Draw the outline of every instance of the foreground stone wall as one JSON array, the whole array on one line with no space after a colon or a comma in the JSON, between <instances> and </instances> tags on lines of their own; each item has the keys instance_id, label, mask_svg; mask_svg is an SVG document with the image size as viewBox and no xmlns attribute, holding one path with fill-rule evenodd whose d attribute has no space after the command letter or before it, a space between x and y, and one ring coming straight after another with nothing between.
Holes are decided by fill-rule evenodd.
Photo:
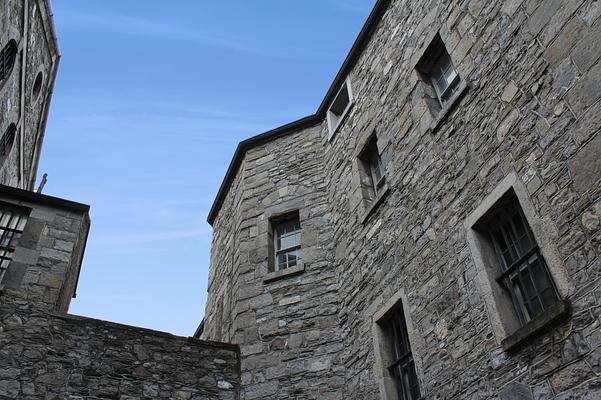
<instances>
[{"instance_id":1,"label":"foreground stone wall","mask_svg":"<svg viewBox=\"0 0 601 400\"><path fill-rule=\"evenodd\" d=\"M12 301L3 296L0 301L0 398L13 399L126 399L233 400L238 398L239 380L239 362L237 346L206 342L191 338L178 337L164 333L87 318L61 314L52 314L34 307L23 301Z\"/></svg>"},{"instance_id":2,"label":"foreground stone wall","mask_svg":"<svg viewBox=\"0 0 601 400\"><path fill-rule=\"evenodd\" d=\"M11 147L5 157L0 154L0 184L32 190L36 179L38 161L44 136L47 116L50 105L51 94L60 57L55 37L55 33L48 0L4 0L0 9L0 52L10 40L16 40L18 52L13 70L7 78L0 82L0 135L4 135L11 124L17 125L17 134ZM33 90L37 76L41 77L39 90Z\"/></svg>"},{"instance_id":3,"label":"foreground stone wall","mask_svg":"<svg viewBox=\"0 0 601 400\"><path fill-rule=\"evenodd\" d=\"M286 398L282 393L308 398L381 399L381 373L378 368L374 318L395 295L402 293L422 393L428 398L522 398L526 399L569 398L593 399L601 396L600 363L601 354L600 287L601 150L600 59L601 6L594 0L417 1L392 1L374 33L349 75L355 100L346 120L330 142L325 122L249 150L236 177L242 183L230 189L214 225L212 269L227 264L219 285L209 287L208 317L216 312L214 297L239 299L231 312L232 339L242 346L243 384L243 398ZM571 316L511 355L502 349L503 337L491 324L493 311L480 285L479 266L470 249L465 221L501 183L514 176L532 210L533 230L548 239L561 295L571 304ZM322 225L315 245L324 264L313 274L280 281L284 292L273 291L259 279L267 262L263 227L271 206L290 184L311 187L311 180L319 178L319 190L297 194L305 200L304 214L316 213L315 225ZM415 67L435 34L439 33L467 89L464 96L438 125L429 109ZM389 193L367 219L358 197L355 157L364 137L376 129L379 149L385 162ZM312 361L322 377L332 373L338 386L316 390L304 360L307 353L317 355ZM309 317L326 311L326 325L311 334L319 319ZM305 310L303 302L321 299L324 306ZM299 165L286 161L297 156L307 173L299 173ZM305 162L309 153L321 166ZM237 247L235 258L224 243ZM332 340L311 340L326 333ZM235 336L241 326L245 335ZM286 304L294 297L296 306ZM291 385L298 391L286 392Z\"/></svg>"}]
</instances>

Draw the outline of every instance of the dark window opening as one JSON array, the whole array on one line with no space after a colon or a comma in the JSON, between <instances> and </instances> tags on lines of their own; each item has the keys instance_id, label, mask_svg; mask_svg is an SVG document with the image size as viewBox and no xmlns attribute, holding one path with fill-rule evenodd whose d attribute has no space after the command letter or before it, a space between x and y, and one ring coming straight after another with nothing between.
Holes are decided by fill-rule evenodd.
<instances>
[{"instance_id":1,"label":"dark window opening","mask_svg":"<svg viewBox=\"0 0 601 400\"><path fill-rule=\"evenodd\" d=\"M39 72L36 77L32 88L32 97L31 95L32 100L30 101L34 102L37 100L41 92L43 82L43 78L44 76L42 72Z\"/></svg>"},{"instance_id":2,"label":"dark window opening","mask_svg":"<svg viewBox=\"0 0 601 400\"><path fill-rule=\"evenodd\" d=\"M3 165L11 150L14 143L16 133L17 129L15 124L13 122L8 128L0 140L0 167Z\"/></svg>"},{"instance_id":3,"label":"dark window opening","mask_svg":"<svg viewBox=\"0 0 601 400\"><path fill-rule=\"evenodd\" d=\"M438 34L436 35L419 62L417 68L425 79L434 89L441 105L444 105L451 100L458 91L460 86L460 78L445 47L444 43Z\"/></svg>"},{"instance_id":4,"label":"dark window opening","mask_svg":"<svg viewBox=\"0 0 601 400\"><path fill-rule=\"evenodd\" d=\"M377 138L375 133L362 152L360 157L371 180L371 185L374 195L378 194L384 186L386 181L384 168L377 145Z\"/></svg>"},{"instance_id":5,"label":"dark window opening","mask_svg":"<svg viewBox=\"0 0 601 400\"><path fill-rule=\"evenodd\" d=\"M496 280L511 297L517 314L521 323L525 324L542 313L560 300L559 295L546 263L521 208L514 192L510 191L486 214L480 226L486 231L494 249L499 267L499 273Z\"/></svg>"},{"instance_id":6,"label":"dark window opening","mask_svg":"<svg viewBox=\"0 0 601 400\"><path fill-rule=\"evenodd\" d=\"M23 212L2 207L0 210L0 281L1 281L5 273L12 258L13 253L20 238L23 232L27 217Z\"/></svg>"},{"instance_id":7,"label":"dark window opening","mask_svg":"<svg viewBox=\"0 0 601 400\"><path fill-rule=\"evenodd\" d=\"M10 76L13 69L15 63L18 50L17 44L15 40L10 40L0 53L0 81L2 81Z\"/></svg>"},{"instance_id":8,"label":"dark window opening","mask_svg":"<svg viewBox=\"0 0 601 400\"><path fill-rule=\"evenodd\" d=\"M420 389L408 335L405 317L402 308L402 304L397 304L383 319L378 322L384 332L390 354L384 358L389 360L386 366L388 371L396 384L398 399L407 400L414 400L420 398Z\"/></svg>"},{"instance_id":9,"label":"dark window opening","mask_svg":"<svg viewBox=\"0 0 601 400\"><path fill-rule=\"evenodd\" d=\"M278 271L297 266L302 259L301 242L301 227L297 212L284 218L280 218L276 221L272 221L273 243L273 270Z\"/></svg>"}]
</instances>

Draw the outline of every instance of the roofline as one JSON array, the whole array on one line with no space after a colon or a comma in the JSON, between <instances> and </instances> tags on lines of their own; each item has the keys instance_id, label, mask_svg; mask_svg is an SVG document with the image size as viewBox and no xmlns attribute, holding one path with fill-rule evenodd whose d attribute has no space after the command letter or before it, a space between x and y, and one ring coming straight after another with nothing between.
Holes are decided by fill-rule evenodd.
<instances>
[{"instance_id":1,"label":"roofline","mask_svg":"<svg viewBox=\"0 0 601 400\"><path fill-rule=\"evenodd\" d=\"M316 112L311 115L247 139L239 143L208 215L207 222L212 226L222 205L247 150L256 146L321 122L325 117L328 106L360 56L364 47L368 42L387 8L391 0L378 0L367 19L360 32Z\"/></svg>"},{"instance_id":2,"label":"roofline","mask_svg":"<svg viewBox=\"0 0 601 400\"><path fill-rule=\"evenodd\" d=\"M32 203L41 204L53 207L65 209L71 211L82 213L88 213L90 209L89 205L84 204L35 192L14 187L0 184L0 194L5 195L23 201Z\"/></svg>"}]
</instances>

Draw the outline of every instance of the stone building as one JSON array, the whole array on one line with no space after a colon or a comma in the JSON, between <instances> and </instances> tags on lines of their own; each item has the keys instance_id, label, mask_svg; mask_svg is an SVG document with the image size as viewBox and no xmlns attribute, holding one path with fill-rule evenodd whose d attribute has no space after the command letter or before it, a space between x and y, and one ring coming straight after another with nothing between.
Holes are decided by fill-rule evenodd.
<instances>
[{"instance_id":1,"label":"stone building","mask_svg":"<svg viewBox=\"0 0 601 400\"><path fill-rule=\"evenodd\" d=\"M241 345L241 399L588 399L601 399L601 260L601 135L601 3L594 0L379 0L324 99L314 115L240 142L208 218L214 230L206 312L197 337Z\"/></svg>"},{"instance_id":2,"label":"stone building","mask_svg":"<svg viewBox=\"0 0 601 400\"><path fill-rule=\"evenodd\" d=\"M59 54L49 0L2 0L0 10L0 146L0 399L76 400L81 399L168 399L190 400L237 399L239 390L239 351L236 345L216 343L67 314L71 299L75 294L90 223L89 206L33 192L52 90L57 71Z\"/></svg>"}]
</instances>

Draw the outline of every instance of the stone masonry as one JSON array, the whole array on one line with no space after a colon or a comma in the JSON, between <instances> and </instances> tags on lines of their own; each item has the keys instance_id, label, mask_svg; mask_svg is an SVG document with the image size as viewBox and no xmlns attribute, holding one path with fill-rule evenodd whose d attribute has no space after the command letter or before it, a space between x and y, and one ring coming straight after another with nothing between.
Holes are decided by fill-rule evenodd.
<instances>
[{"instance_id":1,"label":"stone masonry","mask_svg":"<svg viewBox=\"0 0 601 400\"><path fill-rule=\"evenodd\" d=\"M240 376L240 358L238 345L211 342L67 314L70 302L75 295L90 224L89 206L33 192L52 90L58 65L59 54L49 0L2 0L0 12L0 131L0 164L0 255L10 257L10 263L0 265L0 399L80 400L87 399L121 399L233 400L239 398ZM19 238L7 239L8 228L14 229L6 215L16 215L27 218ZM15 45L15 63L11 66L10 45L12 41Z\"/></svg>"},{"instance_id":2,"label":"stone masonry","mask_svg":"<svg viewBox=\"0 0 601 400\"><path fill-rule=\"evenodd\" d=\"M436 399L601 399L601 179L601 62L601 3L595 0L380 0L316 114L240 143L209 218L214 230L207 307L201 338L241 345L241 399L396 399L385 391L386 372L381 369L376 319L393 299L402 299L422 397ZM508 312L494 304L486 289L486 269L473 246L472 216L483 207L491 206L496 195L510 187L516 193L549 266L564 307L564 317L545 325L509 352L504 344L516 339L516 334L498 321ZM438 33L464 85L455 103L447 109L432 109L431 91L416 68ZM269 268L269 221L272 216L298 209L301 227L302 269L272 279ZM357 159L366 137L375 131L388 187L375 204L366 201ZM353 100L334 135L328 131L327 110L344 82L350 82Z\"/></svg>"},{"instance_id":3,"label":"stone masonry","mask_svg":"<svg viewBox=\"0 0 601 400\"><path fill-rule=\"evenodd\" d=\"M11 40L16 43L18 51L14 66L9 75L0 81L0 135L4 135L11 124L15 124L17 133L6 154L0 154L0 184L8 185L30 190L34 189L37 171L54 82L57 73L60 56L49 0L3 0L0 9L0 52ZM39 84L34 90L36 79Z\"/></svg>"}]
</instances>

